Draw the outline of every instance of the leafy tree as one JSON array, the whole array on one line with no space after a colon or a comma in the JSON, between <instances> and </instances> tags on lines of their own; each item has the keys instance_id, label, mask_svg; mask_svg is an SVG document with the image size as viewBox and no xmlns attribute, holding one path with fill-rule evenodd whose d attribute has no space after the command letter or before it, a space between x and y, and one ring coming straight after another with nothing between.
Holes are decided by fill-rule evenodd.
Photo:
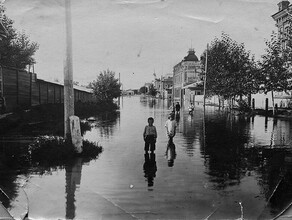
<instances>
[{"instance_id":1,"label":"leafy tree","mask_svg":"<svg viewBox=\"0 0 292 220\"><path fill-rule=\"evenodd\" d=\"M261 81L264 87L265 93L271 92L272 96L273 114L275 113L274 104L274 91L286 91L291 88L288 79L291 79L291 73L288 69L287 62L288 55L285 50L282 46L281 41L274 32L271 36L271 40L266 42L266 53L262 57L262 61L260 62L261 70Z\"/></svg>"},{"instance_id":2,"label":"leafy tree","mask_svg":"<svg viewBox=\"0 0 292 220\"><path fill-rule=\"evenodd\" d=\"M108 70L104 70L104 71L100 73L97 77L97 79L90 83L89 87L93 89L94 96L96 97L97 102L112 102L114 98L115 98L119 97L121 92L120 89L120 85L118 81L119 80L115 78L115 72Z\"/></svg>"},{"instance_id":3,"label":"leafy tree","mask_svg":"<svg viewBox=\"0 0 292 220\"><path fill-rule=\"evenodd\" d=\"M148 94L152 96L156 96L157 92L157 90L155 89L153 84L152 83L149 87L149 89Z\"/></svg>"},{"instance_id":4,"label":"leafy tree","mask_svg":"<svg viewBox=\"0 0 292 220\"><path fill-rule=\"evenodd\" d=\"M146 94L147 92L147 87L143 86L139 89L139 92L142 94Z\"/></svg>"},{"instance_id":5,"label":"leafy tree","mask_svg":"<svg viewBox=\"0 0 292 220\"><path fill-rule=\"evenodd\" d=\"M216 38L212 41L208 50L207 76L207 80L206 85L207 95L217 95L226 99L233 98L236 96L240 96L240 99L243 95L247 95L255 91L255 86L257 67L254 60L249 51L246 51L245 47L243 43L240 44L230 38L228 34L222 33L221 38ZM206 50L202 55L201 59L204 70L205 68L205 64Z\"/></svg>"},{"instance_id":6,"label":"leafy tree","mask_svg":"<svg viewBox=\"0 0 292 220\"><path fill-rule=\"evenodd\" d=\"M4 6L0 4L0 15L2 19L2 23L8 33L8 36L0 41L0 49L1 53L0 60L0 64L3 65L17 68L24 69L29 65L35 64L35 60L33 57L35 53L39 47L38 43L30 41L29 37L24 33L17 32L17 31L13 26L14 22L5 15L5 10Z\"/></svg>"}]
</instances>

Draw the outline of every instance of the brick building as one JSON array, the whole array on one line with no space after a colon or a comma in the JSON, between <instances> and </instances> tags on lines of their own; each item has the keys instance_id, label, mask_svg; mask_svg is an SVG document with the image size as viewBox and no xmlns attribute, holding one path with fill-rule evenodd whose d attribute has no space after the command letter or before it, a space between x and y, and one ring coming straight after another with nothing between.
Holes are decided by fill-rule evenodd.
<instances>
[{"instance_id":1,"label":"brick building","mask_svg":"<svg viewBox=\"0 0 292 220\"><path fill-rule=\"evenodd\" d=\"M201 64L198 58L195 53L194 49L190 48L188 52L187 56L185 56L183 60L174 66L173 71L173 99L175 102L179 102L182 104L186 101L191 101L193 100L195 95L201 95L203 92L203 86L199 86L202 82L202 71Z\"/></svg>"}]
</instances>

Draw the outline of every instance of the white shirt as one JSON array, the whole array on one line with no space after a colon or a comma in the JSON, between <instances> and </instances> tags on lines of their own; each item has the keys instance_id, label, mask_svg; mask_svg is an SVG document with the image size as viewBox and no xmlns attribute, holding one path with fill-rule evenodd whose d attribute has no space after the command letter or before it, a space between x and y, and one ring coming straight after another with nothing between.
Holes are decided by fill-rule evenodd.
<instances>
[{"instance_id":1,"label":"white shirt","mask_svg":"<svg viewBox=\"0 0 292 220\"><path fill-rule=\"evenodd\" d=\"M169 118L166 122L165 126L167 131L167 134L171 135L175 135L175 132L177 124L175 120L171 120Z\"/></svg>"}]
</instances>

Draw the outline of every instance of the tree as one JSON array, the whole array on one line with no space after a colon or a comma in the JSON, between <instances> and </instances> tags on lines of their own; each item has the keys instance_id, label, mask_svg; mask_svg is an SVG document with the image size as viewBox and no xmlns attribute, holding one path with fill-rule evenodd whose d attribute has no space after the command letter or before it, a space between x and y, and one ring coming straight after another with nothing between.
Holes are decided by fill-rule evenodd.
<instances>
[{"instance_id":1,"label":"tree","mask_svg":"<svg viewBox=\"0 0 292 220\"><path fill-rule=\"evenodd\" d=\"M97 102L112 102L114 98L115 98L119 97L121 92L120 89L120 85L118 81L119 80L115 78L115 72L108 70L104 70L104 71L100 73L97 77L97 79L90 83L89 86L93 89L93 93L96 98Z\"/></svg>"},{"instance_id":2,"label":"tree","mask_svg":"<svg viewBox=\"0 0 292 220\"><path fill-rule=\"evenodd\" d=\"M221 38L215 38L211 43L208 52L207 77L206 87L207 95L217 95L226 99L233 98L236 96L242 97L243 95L247 95L255 91L255 87L254 82L256 78L255 75L257 68L253 57L251 56L249 51L246 51L245 47L243 43L240 44L230 38L228 34L222 33ZM202 55L201 59L204 70L205 68L205 64L206 50Z\"/></svg>"},{"instance_id":3,"label":"tree","mask_svg":"<svg viewBox=\"0 0 292 220\"><path fill-rule=\"evenodd\" d=\"M152 96L156 96L157 92L157 91L154 87L152 83L149 87L149 89L148 94Z\"/></svg>"},{"instance_id":4,"label":"tree","mask_svg":"<svg viewBox=\"0 0 292 220\"><path fill-rule=\"evenodd\" d=\"M275 114L274 97L274 91L286 91L291 88L288 79L291 79L291 74L288 70L287 63L287 59L288 57L285 50L282 46L281 41L275 33L272 33L270 41L266 41L266 53L262 57L262 61L260 62L261 70L261 81L264 87L265 93L271 92L272 96L273 114Z\"/></svg>"},{"instance_id":5,"label":"tree","mask_svg":"<svg viewBox=\"0 0 292 220\"><path fill-rule=\"evenodd\" d=\"M35 53L39 47L38 43L30 41L29 37L23 32L23 33L18 32L13 26L14 22L5 15L5 10L4 6L0 4L0 15L2 19L2 23L8 33L8 36L0 41L0 49L1 53L0 60L0 64L6 66L24 69L29 65L35 64L35 60L33 57Z\"/></svg>"},{"instance_id":6,"label":"tree","mask_svg":"<svg viewBox=\"0 0 292 220\"><path fill-rule=\"evenodd\" d=\"M143 86L139 89L139 92L142 94L146 94L147 92L147 87Z\"/></svg>"}]
</instances>

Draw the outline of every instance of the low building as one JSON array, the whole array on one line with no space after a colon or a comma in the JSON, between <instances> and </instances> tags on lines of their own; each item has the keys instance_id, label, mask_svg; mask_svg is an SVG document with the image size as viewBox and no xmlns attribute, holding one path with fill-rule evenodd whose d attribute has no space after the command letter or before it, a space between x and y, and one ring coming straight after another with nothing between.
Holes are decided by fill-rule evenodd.
<instances>
[{"instance_id":1,"label":"low building","mask_svg":"<svg viewBox=\"0 0 292 220\"><path fill-rule=\"evenodd\" d=\"M129 90L125 90L121 93L126 96L131 96L135 94L135 91L131 89L127 89Z\"/></svg>"},{"instance_id":2,"label":"low building","mask_svg":"<svg viewBox=\"0 0 292 220\"><path fill-rule=\"evenodd\" d=\"M201 86L202 82L202 70L201 63L197 57L195 53L194 49L190 48L188 52L188 55L184 57L184 59L176 65L174 66L173 71L173 101L176 102L180 102L182 105L185 101L190 102L191 102L195 99L194 95L201 95L203 92L203 86Z\"/></svg>"}]
</instances>

